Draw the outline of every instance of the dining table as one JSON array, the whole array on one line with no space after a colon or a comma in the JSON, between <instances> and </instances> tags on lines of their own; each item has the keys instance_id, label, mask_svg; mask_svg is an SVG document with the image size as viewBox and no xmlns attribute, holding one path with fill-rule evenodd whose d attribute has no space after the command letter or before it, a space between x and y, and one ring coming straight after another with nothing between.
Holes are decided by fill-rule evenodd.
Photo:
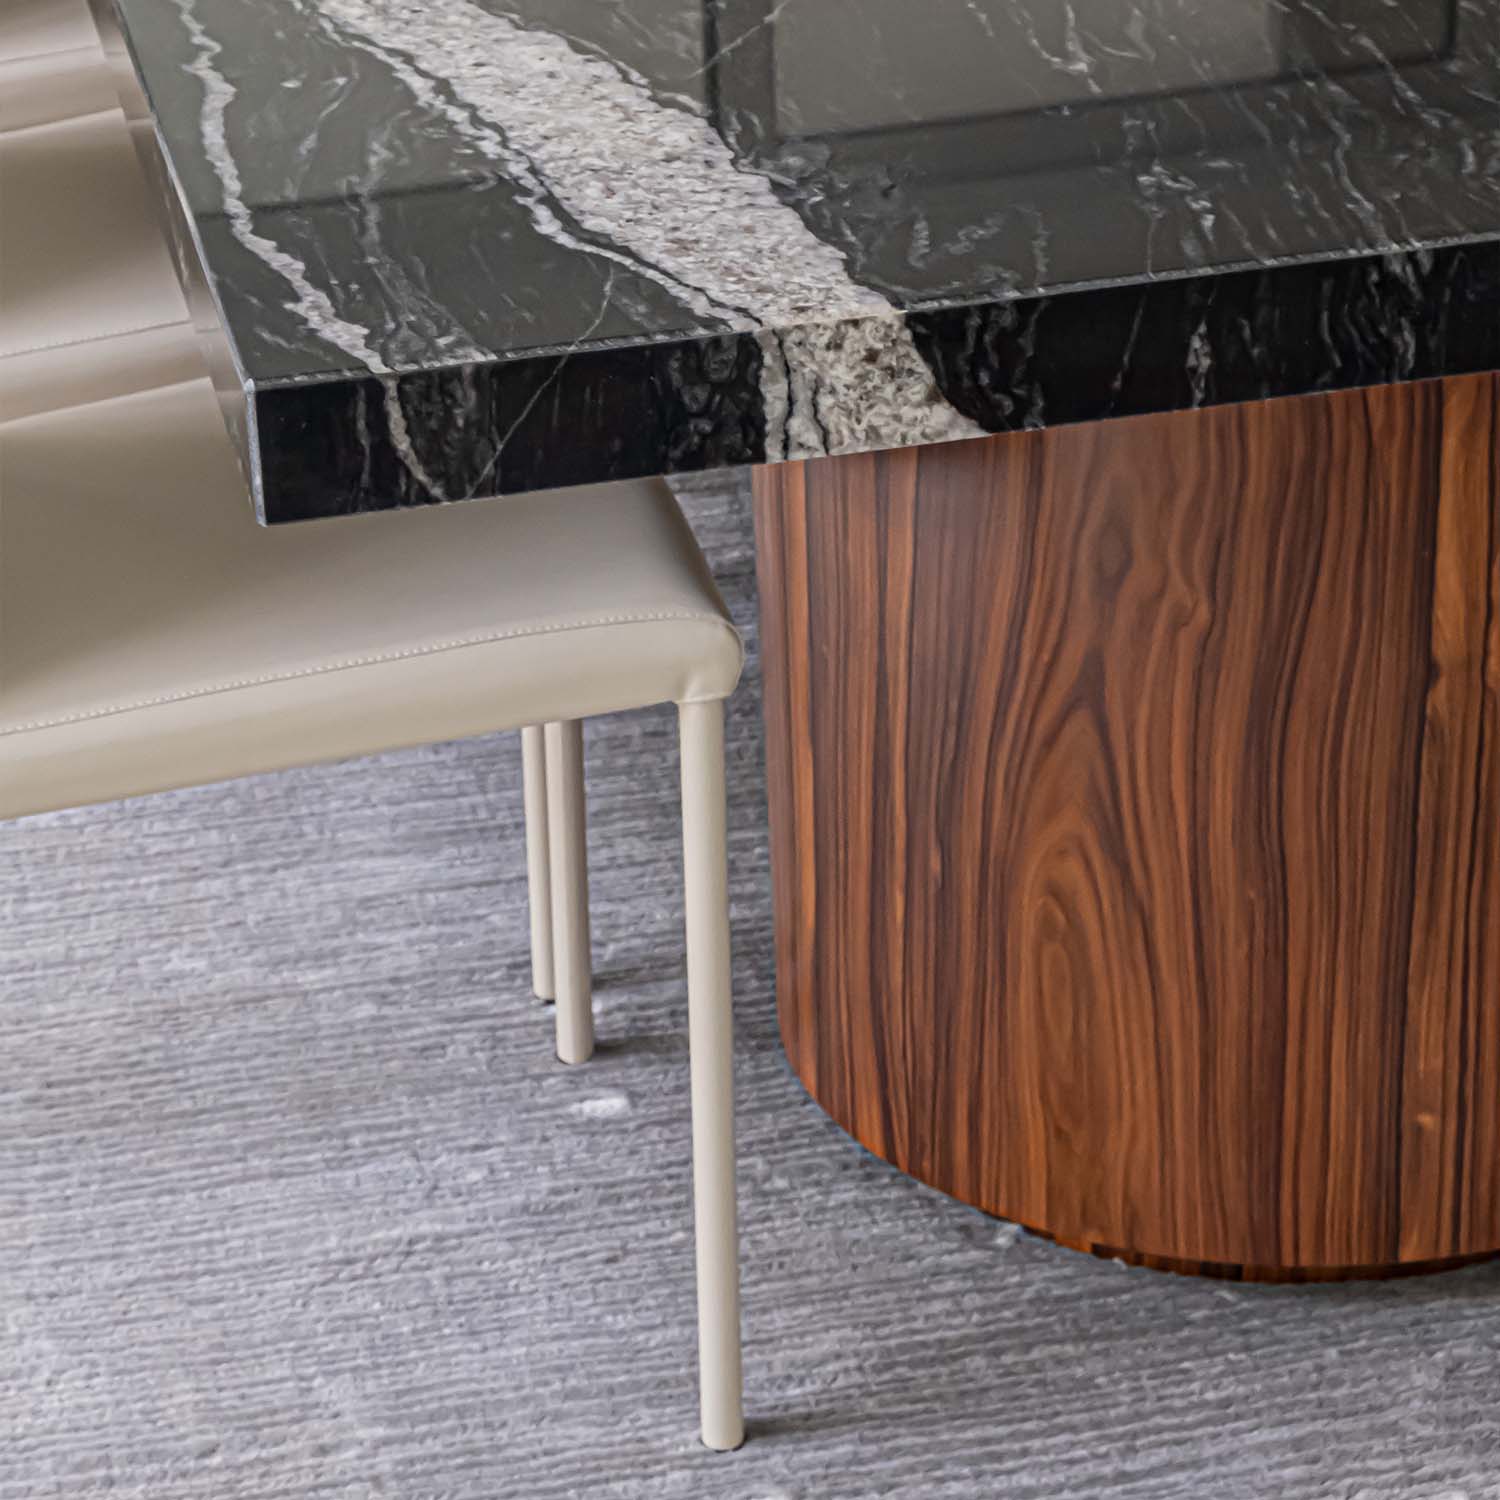
<instances>
[{"instance_id":1,"label":"dining table","mask_svg":"<svg viewBox=\"0 0 1500 1500\"><path fill-rule=\"evenodd\" d=\"M779 1022L788 1060L815 1102L869 1150L944 1192L1073 1247L1165 1269L1277 1281L1432 1270L1500 1253L1500 0L382 0L91 0L257 516L265 524L382 525L376 512L735 466L753 469Z\"/></svg>"}]
</instances>

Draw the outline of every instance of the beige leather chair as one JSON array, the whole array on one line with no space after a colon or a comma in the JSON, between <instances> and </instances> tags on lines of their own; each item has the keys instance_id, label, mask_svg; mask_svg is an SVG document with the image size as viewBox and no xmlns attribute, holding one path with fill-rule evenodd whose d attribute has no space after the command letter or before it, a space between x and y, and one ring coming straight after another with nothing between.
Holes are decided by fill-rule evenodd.
<instances>
[{"instance_id":1,"label":"beige leather chair","mask_svg":"<svg viewBox=\"0 0 1500 1500\"><path fill-rule=\"evenodd\" d=\"M0 0L0 420L194 376L202 369L187 329L188 313L141 182L134 152L83 0Z\"/></svg>"},{"instance_id":2,"label":"beige leather chair","mask_svg":"<svg viewBox=\"0 0 1500 1500\"><path fill-rule=\"evenodd\" d=\"M556 996L558 1056L582 1063L593 1049L580 719L591 715L673 701L680 721L702 1440L728 1450L743 1441L722 706L741 673L742 648L686 522L663 483L646 481L268 530L256 526L207 378L170 379L197 359L185 324L151 324L152 343L110 362L140 311L90 302L86 315L50 275L46 257L74 187L63 165L26 180L25 232L2 239L0 389L17 397L0 425L0 818L513 727L523 730L535 989ZM42 350L48 354L43 392L7 376ZM64 257L68 285L90 287L102 268ZM117 243L92 237L95 256L115 256ZM156 280L124 278L130 297Z\"/></svg>"},{"instance_id":3,"label":"beige leather chair","mask_svg":"<svg viewBox=\"0 0 1500 1500\"><path fill-rule=\"evenodd\" d=\"M0 130L38 124L112 108L116 102L86 0L4 0L0 5Z\"/></svg>"}]
</instances>

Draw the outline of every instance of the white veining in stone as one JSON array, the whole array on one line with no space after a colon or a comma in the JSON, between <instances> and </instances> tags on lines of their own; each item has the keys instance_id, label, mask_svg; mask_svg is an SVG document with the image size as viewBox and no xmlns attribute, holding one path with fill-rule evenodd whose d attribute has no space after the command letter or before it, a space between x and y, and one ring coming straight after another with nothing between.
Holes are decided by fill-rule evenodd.
<instances>
[{"instance_id":1,"label":"white veining in stone","mask_svg":"<svg viewBox=\"0 0 1500 1500\"><path fill-rule=\"evenodd\" d=\"M205 154L220 184L225 216L238 243L284 279L295 295L292 305L312 333L349 355L382 381L387 422L393 448L414 478L433 499L446 498L441 487L426 469L415 447L394 374L371 342L370 331L341 316L326 291L314 284L304 263L256 228L251 210L246 203L239 168L229 144L227 113L238 92L215 64L221 49L195 14L192 0L174 0L188 35L197 50L189 68L203 87L201 125Z\"/></svg>"},{"instance_id":2,"label":"white veining in stone","mask_svg":"<svg viewBox=\"0 0 1500 1500\"><path fill-rule=\"evenodd\" d=\"M894 432L903 434L894 442L911 445L982 435L982 430L952 408L915 351L904 323L888 319L866 319L838 325L815 324L782 334L762 333L759 338L765 363L762 392L766 405L768 456L790 459L870 450L888 445ZM771 453L777 432L783 434L778 451Z\"/></svg>"},{"instance_id":3,"label":"white veining in stone","mask_svg":"<svg viewBox=\"0 0 1500 1500\"><path fill-rule=\"evenodd\" d=\"M1207 332L1207 316L1206 313L1190 337L1187 361L1187 368L1192 396L1191 405L1195 410L1205 405L1214 362L1212 343Z\"/></svg>"},{"instance_id":4,"label":"white veining in stone","mask_svg":"<svg viewBox=\"0 0 1500 1500\"><path fill-rule=\"evenodd\" d=\"M878 401L881 444L904 444L978 435L981 430L936 395L930 373L887 299L854 281L840 252L817 237L761 176L741 169L722 140L702 117L656 99L644 85L608 61L581 53L557 34L527 29L461 0L320 0L321 12L390 66L426 107L439 109L455 130L502 164L510 178L526 187L535 227L568 246L613 255L670 289L688 307L740 329L793 329L783 343L789 371L767 370L768 407L778 384L790 384L794 427L768 420L767 457L843 451L839 435L873 429ZM824 325L879 318L882 326L856 335ZM564 214L586 238L564 226Z\"/></svg>"},{"instance_id":5,"label":"white veining in stone","mask_svg":"<svg viewBox=\"0 0 1500 1500\"><path fill-rule=\"evenodd\" d=\"M246 205L240 171L228 139L227 114L238 92L215 64L222 48L206 30L195 13L193 0L173 0L197 53L187 68L202 83L203 97L200 120L205 155L221 186L223 211L236 240L251 254L280 275L295 293L293 306L310 331L338 348L369 370L379 374L387 368L369 341L369 331L341 317L327 293L312 282L304 264L256 229L251 211Z\"/></svg>"}]
</instances>

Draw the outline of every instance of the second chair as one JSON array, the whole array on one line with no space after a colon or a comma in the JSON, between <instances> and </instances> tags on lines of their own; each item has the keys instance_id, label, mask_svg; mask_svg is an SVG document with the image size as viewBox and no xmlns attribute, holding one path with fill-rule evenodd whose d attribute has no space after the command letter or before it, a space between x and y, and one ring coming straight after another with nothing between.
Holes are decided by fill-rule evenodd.
<instances>
[{"instance_id":1,"label":"second chair","mask_svg":"<svg viewBox=\"0 0 1500 1500\"><path fill-rule=\"evenodd\" d=\"M557 994L557 1054L578 1063L593 1050L580 720L591 715L672 702L679 712L702 1438L713 1449L736 1448L742 1437L722 706L741 673L742 648L686 522L664 483L650 480L267 530L257 526L207 377L181 378L199 367L162 244L121 278L116 241L76 235L71 218L105 180L113 196L139 192L120 115L103 111L83 120L14 131L0 152L7 196L6 274L0 292L0 500L0 817L10 817L513 727L523 727L536 989Z\"/></svg>"}]
</instances>

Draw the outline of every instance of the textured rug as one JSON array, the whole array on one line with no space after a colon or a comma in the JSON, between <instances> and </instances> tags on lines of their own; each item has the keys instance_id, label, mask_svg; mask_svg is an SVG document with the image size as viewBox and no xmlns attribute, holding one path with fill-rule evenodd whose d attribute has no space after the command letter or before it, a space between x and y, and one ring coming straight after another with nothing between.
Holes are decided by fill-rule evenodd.
<instances>
[{"instance_id":1,"label":"textured rug","mask_svg":"<svg viewBox=\"0 0 1500 1500\"><path fill-rule=\"evenodd\" d=\"M1130 1270L1055 1248L925 1190L862 1152L806 1099L776 1042L759 705L754 667L733 711L730 750L750 1444L738 1456L712 1456L696 1445L686 1063L673 715L661 711L593 723L587 739L600 1049L593 1065L566 1070L552 1059L549 1011L529 998L518 742L505 735L0 826L0 1498L247 1500L652 1497L1203 1500L1500 1500L1500 1267L1393 1283L1303 1289L1230 1286ZM691 513L743 626L754 637L752 543L743 478L717 475L686 490Z\"/></svg>"}]
</instances>

